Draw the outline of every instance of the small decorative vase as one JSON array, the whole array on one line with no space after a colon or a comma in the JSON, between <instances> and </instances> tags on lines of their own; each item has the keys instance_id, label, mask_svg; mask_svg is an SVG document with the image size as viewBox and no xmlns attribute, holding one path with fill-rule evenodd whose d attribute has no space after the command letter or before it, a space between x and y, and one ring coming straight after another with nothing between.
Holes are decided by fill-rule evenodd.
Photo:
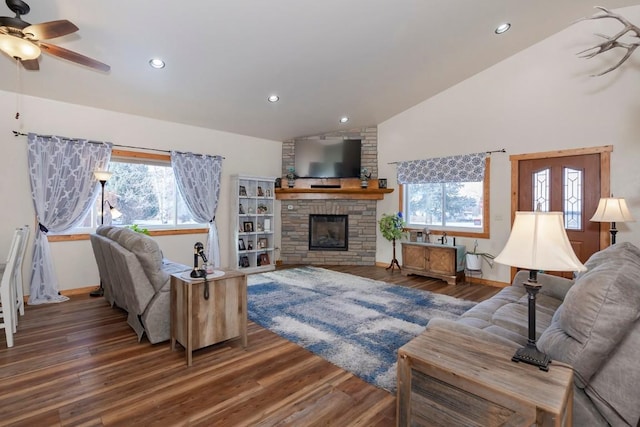
<instances>
[{"instance_id":1,"label":"small decorative vase","mask_svg":"<svg viewBox=\"0 0 640 427\"><path fill-rule=\"evenodd\" d=\"M364 179L365 180L361 180L361 188L363 188L363 189L368 187L368 180Z\"/></svg>"},{"instance_id":2,"label":"small decorative vase","mask_svg":"<svg viewBox=\"0 0 640 427\"><path fill-rule=\"evenodd\" d=\"M289 189L290 188L294 188L295 184L295 180L293 179L289 179L287 180L288 184Z\"/></svg>"}]
</instances>

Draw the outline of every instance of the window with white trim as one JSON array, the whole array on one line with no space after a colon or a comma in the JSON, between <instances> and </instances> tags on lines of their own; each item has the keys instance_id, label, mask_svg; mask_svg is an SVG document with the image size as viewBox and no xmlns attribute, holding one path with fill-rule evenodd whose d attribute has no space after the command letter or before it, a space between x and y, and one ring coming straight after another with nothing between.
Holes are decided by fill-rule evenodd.
<instances>
[{"instance_id":1,"label":"window with white trim","mask_svg":"<svg viewBox=\"0 0 640 427\"><path fill-rule=\"evenodd\" d=\"M113 174L106 183L104 190L105 204L105 219L108 215L107 211L113 206L122 216L112 219L110 224L120 226L129 226L134 225L151 230L171 230L183 228L205 227L208 225L198 223L194 220L179 192L176 183L169 156L166 156L167 161L135 157L128 157L112 156L108 169ZM82 223L66 234L92 232L101 222L101 194L99 193L94 208L87 214Z\"/></svg>"},{"instance_id":2,"label":"window with white trim","mask_svg":"<svg viewBox=\"0 0 640 427\"><path fill-rule=\"evenodd\" d=\"M485 152L465 155L402 162L398 163L398 181L403 187L402 208L408 229L426 229L444 231L457 231L459 235L481 235L488 238L489 192L489 167L490 161Z\"/></svg>"},{"instance_id":3,"label":"window with white trim","mask_svg":"<svg viewBox=\"0 0 640 427\"><path fill-rule=\"evenodd\" d=\"M483 182L453 182L447 183L405 184L404 211L405 220L408 228L431 228L441 230L463 229L467 231L483 232L484 219L483 198Z\"/></svg>"}]
</instances>

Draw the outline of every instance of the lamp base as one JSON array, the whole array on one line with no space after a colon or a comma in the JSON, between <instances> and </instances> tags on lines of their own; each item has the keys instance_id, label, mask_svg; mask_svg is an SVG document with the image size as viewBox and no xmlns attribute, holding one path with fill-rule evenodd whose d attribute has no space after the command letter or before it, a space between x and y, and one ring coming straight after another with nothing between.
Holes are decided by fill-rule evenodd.
<instances>
[{"instance_id":1,"label":"lamp base","mask_svg":"<svg viewBox=\"0 0 640 427\"><path fill-rule=\"evenodd\" d=\"M548 365L552 362L548 355L538 350L535 344L528 343L525 347L518 349L514 355L511 360L515 362L521 362L537 366L544 371L548 371L549 369Z\"/></svg>"}]
</instances>

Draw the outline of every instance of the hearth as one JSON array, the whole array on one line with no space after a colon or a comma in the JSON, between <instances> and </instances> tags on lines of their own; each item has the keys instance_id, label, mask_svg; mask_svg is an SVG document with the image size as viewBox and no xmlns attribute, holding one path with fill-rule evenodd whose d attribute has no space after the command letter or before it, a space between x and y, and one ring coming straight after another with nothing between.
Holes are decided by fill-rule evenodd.
<instances>
[{"instance_id":1,"label":"hearth","mask_svg":"<svg viewBox=\"0 0 640 427\"><path fill-rule=\"evenodd\" d=\"M328 250L335 251L348 251L348 215L311 214L309 217L309 251L324 251Z\"/></svg>"}]
</instances>

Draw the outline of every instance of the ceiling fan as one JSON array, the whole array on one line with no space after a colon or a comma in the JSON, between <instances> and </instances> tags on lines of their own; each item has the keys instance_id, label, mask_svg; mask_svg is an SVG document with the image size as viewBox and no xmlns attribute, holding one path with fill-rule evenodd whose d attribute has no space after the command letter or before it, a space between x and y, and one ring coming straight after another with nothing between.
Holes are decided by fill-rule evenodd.
<instances>
[{"instance_id":1,"label":"ceiling fan","mask_svg":"<svg viewBox=\"0 0 640 427\"><path fill-rule=\"evenodd\" d=\"M6 0L7 7L17 15L13 17L0 17L0 50L22 63L25 69L32 70L39 70L38 59L42 51L55 56L101 71L110 71L110 66L101 62L72 51L43 41L73 33L79 30L77 26L67 20L57 20L33 25L21 19L21 15L29 14L30 6L21 0Z\"/></svg>"}]
</instances>

